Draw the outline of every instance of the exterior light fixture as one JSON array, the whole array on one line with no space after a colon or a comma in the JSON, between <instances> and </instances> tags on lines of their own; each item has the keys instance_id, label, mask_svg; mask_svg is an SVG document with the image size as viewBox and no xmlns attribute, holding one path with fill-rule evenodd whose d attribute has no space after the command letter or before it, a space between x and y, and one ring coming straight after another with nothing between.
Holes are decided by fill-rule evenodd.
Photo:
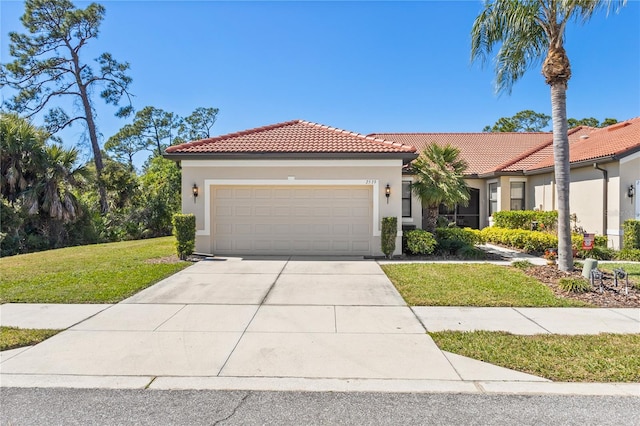
<instances>
[{"instance_id":1,"label":"exterior light fixture","mask_svg":"<svg viewBox=\"0 0 640 426\"><path fill-rule=\"evenodd\" d=\"M633 198L634 194L634 185L630 185L628 188L627 194L629 198Z\"/></svg>"},{"instance_id":2,"label":"exterior light fixture","mask_svg":"<svg viewBox=\"0 0 640 426\"><path fill-rule=\"evenodd\" d=\"M389 198L391 193L391 189L389 184L387 184L385 188L385 194L387 201L387 205L389 202Z\"/></svg>"},{"instance_id":3,"label":"exterior light fixture","mask_svg":"<svg viewBox=\"0 0 640 426\"><path fill-rule=\"evenodd\" d=\"M195 202L199 194L199 189L197 185L197 184L194 183L192 189L193 196L194 198L194 202Z\"/></svg>"}]
</instances>

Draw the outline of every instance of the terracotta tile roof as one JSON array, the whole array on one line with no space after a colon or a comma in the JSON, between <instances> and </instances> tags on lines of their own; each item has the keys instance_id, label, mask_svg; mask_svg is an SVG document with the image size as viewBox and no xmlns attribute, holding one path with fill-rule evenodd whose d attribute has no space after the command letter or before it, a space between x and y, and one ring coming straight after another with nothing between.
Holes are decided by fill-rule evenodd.
<instances>
[{"instance_id":1,"label":"terracotta tile roof","mask_svg":"<svg viewBox=\"0 0 640 426\"><path fill-rule=\"evenodd\" d=\"M368 136L302 120L294 120L207 139L200 140L170 147L165 150L167 154L196 154L200 153L219 154L239 153L248 154L277 153L386 153L409 154L415 153L417 149L412 146L398 142L394 142L380 138Z\"/></svg>"},{"instance_id":2,"label":"terracotta tile roof","mask_svg":"<svg viewBox=\"0 0 640 426\"><path fill-rule=\"evenodd\" d=\"M553 156L553 142L552 135L548 141L520 155L497 167L493 172L521 172L540 162L550 156ZM588 134L595 129L587 126L580 126L573 129L570 129L568 133L570 144L578 140L583 136Z\"/></svg>"},{"instance_id":3,"label":"terracotta tile roof","mask_svg":"<svg viewBox=\"0 0 640 426\"><path fill-rule=\"evenodd\" d=\"M467 175L478 175L491 173L498 167L547 142L551 142L552 136L551 132L529 133L496 133L485 132L481 133L379 133L368 135L374 137L386 139L401 143L415 146L421 153L432 141L442 145L449 144L460 149L462 158L468 163Z\"/></svg>"},{"instance_id":4,"label":"terracotta tile roof","mask_svg":"<svg viewBox=\"0 0 640 426\"><path fill-rule=\"evenodd\" d=\"M570 163L575 163L611 157L618 157L622 155L640 150L640 116L632 119L603 128L591 129L584 137L580 137L570 140ZM531 171L548 168L553 166L553 154L552 150L548 150L545 157L536 162L531 163L526 171Z\"/></svg>"}]
</instances>

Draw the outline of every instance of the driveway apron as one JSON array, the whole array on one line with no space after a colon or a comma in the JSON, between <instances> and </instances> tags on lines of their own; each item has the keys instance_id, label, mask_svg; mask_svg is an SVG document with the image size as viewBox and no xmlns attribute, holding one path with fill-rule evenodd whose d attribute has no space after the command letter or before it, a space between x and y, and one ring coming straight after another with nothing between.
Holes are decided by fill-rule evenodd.
<instances>
[{"instance_id":1,"label":"driveway apron","mask_svg":"<svg viewBox=\"0 0 640 426\"><path fill-rule=\"evenodd\" d=\"M217 259L201 261L122 302L19 354L2 363L2 374L99 376L195 377L267 377L461 380L449 361L433 342L376 262L359 259L317 259L292 257L267 259Z\"/></svg>"}]
</instances>

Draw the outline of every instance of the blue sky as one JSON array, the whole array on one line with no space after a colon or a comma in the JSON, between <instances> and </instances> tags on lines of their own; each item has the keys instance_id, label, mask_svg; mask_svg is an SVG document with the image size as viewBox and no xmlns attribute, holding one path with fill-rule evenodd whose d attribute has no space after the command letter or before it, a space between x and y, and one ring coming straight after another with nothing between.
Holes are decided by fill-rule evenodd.
<instances>
[{"instance_id":1,"label":"blue sky","mask_svg":"<svg viewBox=\"0 0 640 426\"><path fill-rule=\"evenodd\" d=\"M91 42L84 58L94 58L104 51L111 52L116 59L130 62L135 109L150 105L186 116L198 106L217 107L221 110L214 132L222 134L299 118L362 133L383 132L473 132L526 108L550 114L549 90L536 64L515 86L512 94L495 95L493 66L470 63L470 29L483 3L475 1L353 2L330 1L321 2L103 1L107 11L99 39ZM640 116L640 2L632 1L618 14L600 14L583 26L574 24L568 27L566 45L573 73L568 92L568 116L625 119ZM2 0L0 14L2 63L9 62L7 32L24 30L18 20L24 10L23 2ZM114 109L95 99L99 129L105 140L129 121L113 117ZM64 135L70 144L82 134L80 125ZM88 3L75 2L81 8Z\"/></svg>"}]
</instances>

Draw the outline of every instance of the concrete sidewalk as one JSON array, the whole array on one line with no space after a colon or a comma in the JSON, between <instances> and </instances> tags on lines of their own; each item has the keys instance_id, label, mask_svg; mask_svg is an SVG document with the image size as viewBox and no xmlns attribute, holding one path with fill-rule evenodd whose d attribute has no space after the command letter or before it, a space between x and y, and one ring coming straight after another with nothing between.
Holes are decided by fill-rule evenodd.
<instances>
[{"instance_id":1,"label":"concrete sidewalk","mask_svg":"<svg viewBox=\"0 0 640 426\"><path fill-rule=\"evenodd\" d=\"M114 306L91 305L83 322L71 314L68 319L69 329L33 347L2 352L0 386L187 389L331 390L340 391L574 393L640 395L640 388L633 384L561 384L441 351L424 331L460 327L497 329L502 324L516 327L515 332L526 334L538 332L640 332L640 310L467 308L408 308L376 262L360 260L311 261L300 257L280 260L250 260L202 261ZM26 305L10 304L0 307L2 325L41 327L33 319L35 313L54 312L48 305ZM574 324L575 328L558 328L562 323Z\"/></svg>"}]
</instances>

